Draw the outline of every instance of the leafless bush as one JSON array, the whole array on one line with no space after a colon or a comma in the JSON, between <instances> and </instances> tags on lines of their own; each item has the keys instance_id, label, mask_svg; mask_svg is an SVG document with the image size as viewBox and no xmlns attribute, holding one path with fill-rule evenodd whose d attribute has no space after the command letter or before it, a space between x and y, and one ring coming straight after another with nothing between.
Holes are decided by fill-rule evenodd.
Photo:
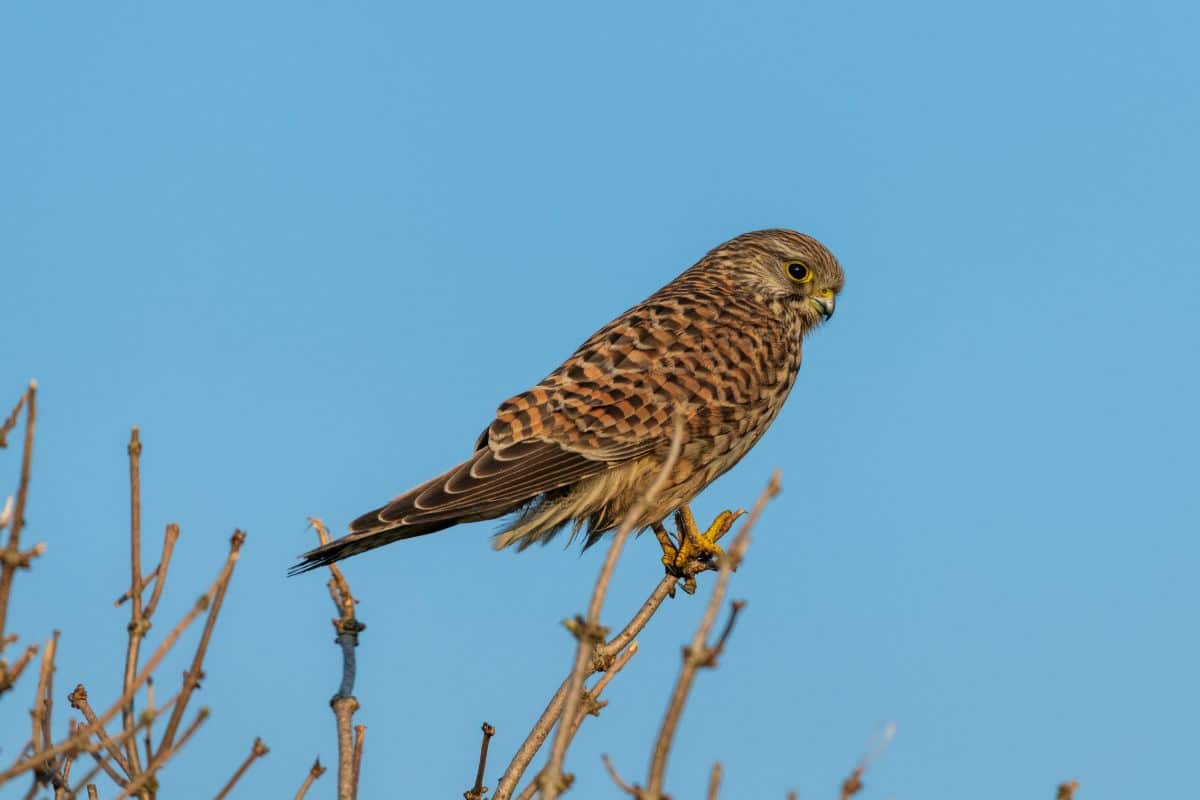
<instances>
[{"instance_id":1,"label":"leafless bush","mask_svg":"<svg viewBox=\"0 0 1200 800\"><path fill-rule=\"evenodd\" d=\"M21 640L5 630L16 575L29 571L46 546L21 547L35 435L37 387L32 383L0 426L0 448L6 447L24 412L25 424L18 487L0 511L0 534L8 533L0 553L0 699L18 683L40 653L29 736L10 765L0 771L0 787L28 775L27 799L46 789L58 800L80 796L153 799L165 791L156 777L166 763L176 757L209 715L206 707L188 713L229 585L247 537L235 529L222 567L200 599L170 629L143 660L180 531L175 523L165 525L158 561L150 570L143 570L140 463L142 448L138 428L132 430L128 448L130 483L130 573L115 604L130 609L120 694L96 711L82 682L64 697L78 716L69 720L66 734L55 738L53 720L55 659L61 634L53 630L41 646L29 642L11 664L1 657ZM573 665L502 772L493 791L484 784L494 728L484 721L477 769L465 800L552 800L571 789L574 779L565 766L575 736L587 716L598 714L609 702L601 697L638 650L637 637L678 586L694 591L696 576L705 571L717 572L703 615L688 644L651 753L644 783L628 783L606 755L601 757L617 788L637 800L665 800L666 768L681 719L700 670L715 668L746 601L732 601L726 620L714 638L732 577L746 554L752 531L767 503L781 489L779 473L774 474L723 555L716 562L699 559L668 572L652 588L638 611L613 635L601 618L611 579L640 509L635 507L611 540L585 614L574 617L566 626L576 641ZM341 680L331 701L338 741L336 796L341 800L356 799L366 726L353 724L360 703L354 694L357 638L367 627L355 616L356 600L340 567L331 564L327 586L337 614L332 621L341 658ZM175 691L164 701L156 700L156 670L188 629L203 616L204 623L188 667ZM890 725L879 735L840 787L840 800L846 800L863 790L863 774L892 738ZM241 776L270 751L260 738L254 738L247 755L214 797L220 800L234 794ZM647 490L643 503L652 502L680 449L683 427L677 419L670 455L657 480ZM310 767L295 797L303 799L325 770L318 758ZM720 763L712 765L706 797L717 800L724 775ZM553 734L545 764L519 789L530 765ZM1079 784L1073 780L1058 787L1059 800L1073 799ZM321 520L309 518L322 544L330 538ZM676 546L682 548L688 527L677 519Z\"/></svg>"}]
</instances>

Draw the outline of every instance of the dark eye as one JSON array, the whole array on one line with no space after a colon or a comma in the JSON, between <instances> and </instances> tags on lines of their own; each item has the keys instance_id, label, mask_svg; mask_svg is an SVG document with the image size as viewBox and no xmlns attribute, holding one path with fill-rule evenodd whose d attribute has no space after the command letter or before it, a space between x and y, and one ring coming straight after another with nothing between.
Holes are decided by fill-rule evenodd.
<instances>
[{"instance_id":1,"label":"dark eye","mask_svg":"<svg viewBox=\"0 0 1200 800\"><path fill-rule=\"evenodd\" d=\"M788 262L786 266L788 274L792 281L802 284L810 282L813 278L812 270L806 265L801 262Z\"/></svg>"}]
</instances>

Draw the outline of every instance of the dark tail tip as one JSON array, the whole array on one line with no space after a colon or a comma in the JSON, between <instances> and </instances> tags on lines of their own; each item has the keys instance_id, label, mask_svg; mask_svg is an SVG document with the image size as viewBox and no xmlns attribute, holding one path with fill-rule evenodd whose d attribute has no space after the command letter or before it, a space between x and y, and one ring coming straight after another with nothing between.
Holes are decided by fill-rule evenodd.
<instances>
[{"instance_id":1,"label":"dark tail tip","mask_svg":"<svg viewBox=\"0 0 1200 800\"><path fill-rule=\"evenodd\" d=\"M330 565L353 553L348 551L347 542L343 539L339 539L299 555L300 562L293 565L288 569L287 576L291 577Z\"/></svg>"}]
</instances>

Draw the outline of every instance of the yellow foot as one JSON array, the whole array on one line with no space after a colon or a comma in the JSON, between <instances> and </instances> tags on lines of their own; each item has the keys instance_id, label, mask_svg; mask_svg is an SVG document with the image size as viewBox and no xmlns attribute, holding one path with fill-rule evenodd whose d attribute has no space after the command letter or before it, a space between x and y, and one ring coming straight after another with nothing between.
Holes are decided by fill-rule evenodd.
<instances>
[{"instance_id":1,"label":"yellow foot","mask_svg":"<svg viewBox=\"0 0 1200 800\"><path fill-rule=\"evenodd\" d=\"M683 580L683 588L686 593L694 593L696 585L694 576L700 572L715 568L724 551L717 543L731 528L735 521L746 512L742 510L721 512L704 532L700 531L689 508L685 505L675 513L678 545L660 523L652 526L663 550L662 562L667 572Z\"/></svg>"}]
</instances>

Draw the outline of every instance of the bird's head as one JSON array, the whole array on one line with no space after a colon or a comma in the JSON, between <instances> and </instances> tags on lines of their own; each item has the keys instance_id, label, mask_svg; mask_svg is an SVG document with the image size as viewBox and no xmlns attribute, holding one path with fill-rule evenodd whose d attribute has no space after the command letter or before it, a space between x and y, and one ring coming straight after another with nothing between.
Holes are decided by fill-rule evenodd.
<instances>
[{"instance_id":1,"label":"bird's head","mask_svg":"<svg viewBox=\"0 0 1200 800\"><path fill-rule=\"evenodd\" d=\"M836 298L844 286L844 273L834 255L814 238L788 229L768 229L743 234L714 249L706 258L729 269L743 289L772 303L789 306L798 317L805 332L833 316Z\"/></svg>"}]
</instances>

